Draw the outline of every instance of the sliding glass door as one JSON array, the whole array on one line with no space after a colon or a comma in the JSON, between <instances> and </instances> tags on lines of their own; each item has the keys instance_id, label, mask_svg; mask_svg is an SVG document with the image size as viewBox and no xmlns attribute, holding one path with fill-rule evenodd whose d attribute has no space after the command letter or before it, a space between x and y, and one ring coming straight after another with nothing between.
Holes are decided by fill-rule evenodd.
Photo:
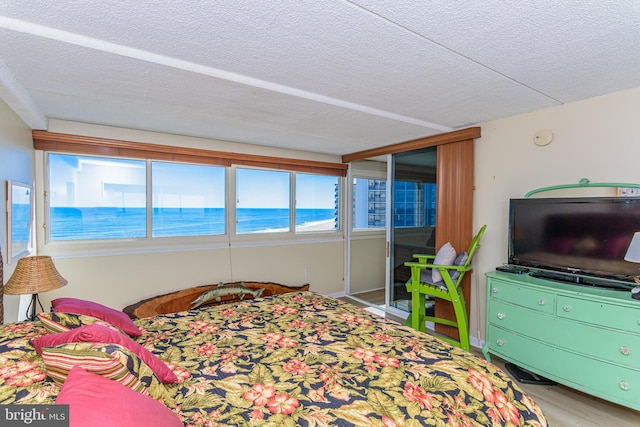
<instances>
[{"instance_id":1,"label":"sliding glass door","mask_svg":"<svg viewBox=\"0 0 640 427\"><path fill-rule=\"evenodd\" d=\"M353 204L350 213L350 227L348 235L348 278L347 294L367 304L404 318L410 310L410 296L406 290L405 284L410 277L409 268L404 266L405 262L413 260L413 253L435 254L436 210L436 146L391 155L375 159L353 162L350 171L350 192L348 196Z\"/></svg>"},{"instance_id":2,"label":"sliding glass door","mask_svg":"<svg viewBox=\"0 0 640 427\"><path fill-rule=\"evenodd\" d=\"M410 295L406 290L405 284L410 278L410 270L403 263L414 260L413 254L435 254L436 214L436 146L394 154L390 166L391 185L390 198L391 196L388 237L390 242L387 296L388 311L392 312L396 309L405 312L410 311Z\"/></svg>"},{"instance_id":3,"label":"sliding glass door","mask_svg":"<svg viewBox=\"0 0 640 427\"><path fill-rule=\"evenodd\" d=\"M377 157L350 156L349 189L354 185L353 178L360 176L373 180L371 186L381 185L384 179L386 188L386 205L384 229L378 229L381 205L374 200L379 189L367 194L366 204L363 198L354 198L355 187L348 196L352 202L372 215L367 217L366 228L352 221L357 214L357 206L347 212L350 226L347 231L346 293L357 296L369 305L377 305L390 314L407 317L409 296L404 285L411 275L403 263L412 259L415 253L435 254L436 248L448 241L455 247L467 247L472 234L474 155L474 140L480 137L480 128L470 128L418 140L412 140L404 144L408 151L397 153L401 147L397 144L375 151ZM451 306L439 302L434 310L447 319L453 317ZM365 301L366 294L384 292L384 304ZM466 276L462 284L465 299L471 302L470 287L471 276ZM373 195L373 202L369 203L369 195Z\"/></svg>"}]
</instances>

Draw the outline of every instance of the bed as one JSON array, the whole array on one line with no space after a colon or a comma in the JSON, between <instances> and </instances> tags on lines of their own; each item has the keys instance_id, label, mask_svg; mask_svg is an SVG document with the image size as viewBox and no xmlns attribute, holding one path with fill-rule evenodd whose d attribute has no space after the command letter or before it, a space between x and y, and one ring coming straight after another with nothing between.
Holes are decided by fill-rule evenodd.
<instances>
[{"instance_id":1,"label":"bed","mask_svg":"<svg viewBox=\"0 0 640 427\"><path fill-rule=\"evenodd\" d=\"M47 352L55 352L61 349L111 351L115 348L130 377L132 372L139 388L133 394L169 409L172 416L185 426L369 426L374 427L413 426L546 426L546 421L540 409L510 378L494 365L463 350L339 300L309 292L295 292L231 304L133 320L141 334L131 339L158 358L175 376L176 381L163 383L142 361L133 362L127 350L113 343L92 343L82 342L45 346L36 351L34 345L55 336L47 322L52 321L52 312L38 321L7 324L0 329L0 404L51 404L73 392L70 376L80 369L72 368L66 379L51 379L54 371L44 359ZM93 402L91 412L98 413L104 403L108 414L111 399L103 396ZM72 328L86 322L86 318L72 317ZM71 426L75 425L73 400L71 406ZM144 412L145 404L139 403L137 412Z\"/></svg>"}]
</instances>

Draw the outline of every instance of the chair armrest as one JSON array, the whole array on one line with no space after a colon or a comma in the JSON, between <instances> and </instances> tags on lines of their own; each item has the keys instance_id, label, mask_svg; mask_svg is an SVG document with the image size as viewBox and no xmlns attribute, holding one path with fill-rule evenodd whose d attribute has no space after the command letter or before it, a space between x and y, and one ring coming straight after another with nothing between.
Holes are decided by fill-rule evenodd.
<instances>
[{"instance_id":1,"label":"chair armrest","mask_svg":"<svg viewBox=\"0 0 640 427\"><path fill-rule=\"evenodd\" d=\"M453 270L462 272L463 271L467 271L471 270L471 265L466 266L448 265L440 265L427 263L415 262L405 262L404 265L410 267L417 267L421 269L427 269L427 268L431 269L436 268L436 269Z\"/></svg>"},{"instance_id":2,"label":"chair armrest","mask_svg":"<svg viewBox=\"0 0 640 427\"><path fill-rule=\"evenodd\" d=\"M425 263L428 261L426 260L435 259L436 255L418 254L413 254L412 256L415 258L417 258L419 263Z\"/></svg>"}]
</instances>

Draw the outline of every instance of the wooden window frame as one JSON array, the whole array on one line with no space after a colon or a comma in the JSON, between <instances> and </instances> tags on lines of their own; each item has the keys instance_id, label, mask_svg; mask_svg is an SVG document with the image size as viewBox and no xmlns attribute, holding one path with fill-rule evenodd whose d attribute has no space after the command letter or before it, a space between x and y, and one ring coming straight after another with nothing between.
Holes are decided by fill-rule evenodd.
<instances>
[{"instance_id":1,"label":"wooden window frame","mask_svg":"<svg viewBox=\"0 0 640 427\"><path fill-rule=\"evenodd\" d=\"M345 177L348 168L348 164L316 161L218 151L155 144L67 134L37 130L33 130L32 135L35 149L50 152L144 159L213 165L229 166L234 165L258 167Z\"/></svg>"}]
</instances>

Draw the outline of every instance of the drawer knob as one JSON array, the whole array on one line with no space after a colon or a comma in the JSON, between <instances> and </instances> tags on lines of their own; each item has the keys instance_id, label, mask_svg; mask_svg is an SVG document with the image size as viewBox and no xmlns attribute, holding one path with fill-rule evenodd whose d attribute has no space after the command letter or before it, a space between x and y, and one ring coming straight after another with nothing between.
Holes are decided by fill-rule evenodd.
<instances>
[{"instance_id":1,"label":"drawer knob","mask_svg":"<svg viewBox=\"0 0 640 427\"><path fill-rule=\"evenodd\" d=\"M630 389L630 384L623 380L621 382L620 380L619 386L622 390L626 390L625 391Z\"/></svg>"},{"instance_id":2,"label":"drawer knob","mask_svg":"<svg viewBox=\"0 0 640 427\"><path fill-rule=\"evenodd\" d=\"M545 301L544 299L540 299L539 301L538 299L538 305L543 306L545 305Z\"/></svg>"},{"instance_id":3,"label":"drawer knob","mask_svg":"<svg viewBox=\"0 0 640 427\"><path fill-rule=\"evenodd\" d=\"M498 313L497 315L498 319L503 320L505 318L505 314L503 313Z\"/></svg>"},{"instance_id":4,"label":"drawer knob","mask_svg":"<svg viewBox=\"0 0 640 427\"><path fill-rule=\"evenodd\" d=\"M497 293L499 292L499 288L495 287L492 288L492 293ZM639 322L640 324L640 321Z\"/></svg>"},{"instance_id":5,"label":"drawer knob","mask_svg":"<svg viewBox=\"0 0 640 427\"><path fill-rule=\"evenodd\" d=\"M505 341L501 339L498 339L496 342L497 345L499 346L503 346L505 343Z\"/></svg>"},{"instance_id":6,"label":"drawer knob","mask_svg":"<svg viewBox=\"0 0 640 427\"><path fill-rule=\"evenodd\" d=\"M631 353L630 349L626 346L622 346L620 349L620 353L624 355L630 355Z\"/></svg>"},{"instance_id":7,"label":"drawer knob","mask_svg":"<svg viewBox=\"0 0 640 427\"><path fill-rule=\"evenodd\" d=\"M566 312L570 312L571 310L571 306L565 305L564 307L563 305L563 310Z\"/></svg>"}]
</instances>

